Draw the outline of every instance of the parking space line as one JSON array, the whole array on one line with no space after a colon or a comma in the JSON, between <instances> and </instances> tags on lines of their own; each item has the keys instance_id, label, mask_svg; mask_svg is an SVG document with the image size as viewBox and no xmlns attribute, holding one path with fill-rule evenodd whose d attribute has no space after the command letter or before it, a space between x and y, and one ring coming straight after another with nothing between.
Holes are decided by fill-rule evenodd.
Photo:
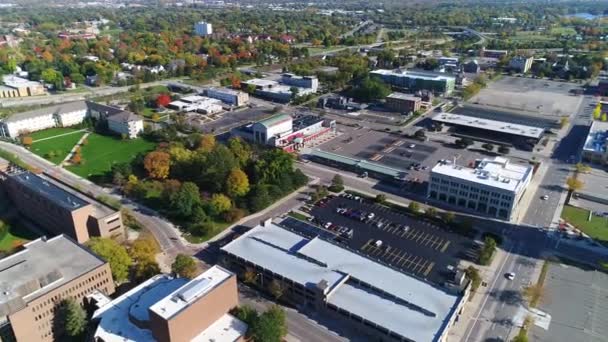
<instances>
[{"instance_id":1,"label":"parking space line","mask_svg":"<svg viewBox=\"0 0 608 342\"><path fill-rule=\"evenodd\" d=\"M421 272L426 266L429 262L426 260L425 260L418 263L415 268L415 272L417 273L421 273Z\"/></svg>"},{"instance_id":2,"label":"parking space line","mask_svg":"<svg viewBox=\"0 0 608 342\"><path fill-rule=\"evenodd\" d=\"M442 253L446 251L450 243L450 241L448 240L443 247L442 247L440 251L442 252Z\"/></svg>"},{"instance_id":3,"label":"parking space line","mask_svg":"<svg viewBox=\"0 0 608 342\"><path fill-rule=\"evenodd\" d=\"M423 274L424 274L425 278L430 273L433 268L435 263L434 262L430 262L430 263L426 269Z\"/></svg>"}]
</instances>

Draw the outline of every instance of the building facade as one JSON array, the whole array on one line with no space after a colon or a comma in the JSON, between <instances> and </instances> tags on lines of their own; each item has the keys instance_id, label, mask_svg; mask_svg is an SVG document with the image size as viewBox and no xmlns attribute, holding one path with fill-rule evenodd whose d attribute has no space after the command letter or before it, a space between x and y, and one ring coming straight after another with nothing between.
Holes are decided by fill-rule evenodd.
<instances>
[{"instance_id":1,"label":"building facade","mask_svg":"<svg viewBox=\"0 0 608 342\"><path fill-rule=\"evenodd\" d=\"M412 113L420 110L421 108L422 99L419 97L411 95L400 93L393 93L386 97L386 107L394 111L402 113Z\"/></svg>"},{"instance_id":2,"label":"building facade","mask_svg":"<svg viewBox=\"0 0 608 342\"><path fill-rule=\"evenodd\" d=\"M531 69L534 58L532 57L519 56L515 56L510 60L509 64L509 68L520 73L525 73L529 71Z\"/></svg>"},{"instance_id":3,"label":"building facade","mask_svg":"<svg viewBox=\"0 0 608 342\"><path fill-rule=\"evenodd\" d=\"M281 74L281 83L286 85L291 86L302 88L310 89L314 92L318 91L319 82L317 76L297 76L293 74L289 73Z\"/></svg>"},{"instance_id":4,"label":"building facade","mask_svg":"<svg viewBox=\"0 0 608 342\"><path fill-rule=\"evenodd\" d=\"M245 92L226 88L210 88L206 90L206 96L223 101L225 103L238 107L246 105L249 101L249 94Z\"/></svg>"},{"instance_id":5,"label":"building facade","mask_svg":"<svg viewBox=\"0 0 608 342\"><path fill-rule=\"evenodd\" d=\"M431 175L427 192L427 197L433 200L450 204L471 211L498 218L503 220L510 221L516 218L516 209L528 186L532 177L533 166L524 166L511 163L505 158L497 157L493 159L477 160L474 168L457 165L450 161L440 161L431 171Z\"/></svg>"},{"instance_id":6,"label":"building facade","mask_svg":"<svg viewBox=\"0 0 608 342\"><path fill-rule=\"evenodd\" d=\"M41 83L27 80L27 79L12 75L5 75L2 79L5 86L0 86L0 98L6 98L25 97L41 95L45 95L46 93L44 87Z\"/></svg>"},{"instance_id":7,"label":"building facade","mask_svg":"<svg viewBox=\"0 0 608 342\"><path fill-rule=\"evenodd\" d=\"M128 137L129 139L133 139L139 136L144 130L143 119L139 116L131 112L123 111L123 112L107 117L108 127L111 131L120 135Z\"/></svg>"},{"instance_id":8,"label":"building facade","mask_svg":"<svg viewBox=\"0 0 608 342\"><path fill-rule=\"evenodd\" d=\"M113 238L117 240L123 240L125 232L120 212L113 209L44 174L35 174L10 166L7 170L2 172L3 186L10 199L20 213L49 232L56 234L65 234L80 243L84 243L94 236Z\"/></svg>"},{"instance_id":9,"label":"building facade","mask_svg":"<svg viewBox=\"0 0 608 342\"><path fill-rule=\"evenodd\" d=\"M482 48L480 53L480 57L493 58L499 59L507 55L508 55L508 50L490 50L483 48Z\"/></svg>"},{"instance_id":10,"label":"building facade","mask_svg":"<svg viewBox=\"0 0 608 342\"><path fill-rule=\"evenodd\" d=\"M582 149L582 156L583 160L592 163L602 165L608 164L608 122L594 121L591 126L587 137Z\"/></svg>"},{"instance_id":11,"label":"building facade","mask_svg":"<svg viewBox=\"0 0 608 342\"><path fill-rule=\"evenodd\" d=\"M82 305L85 297L95 291L110 295L114 293L115 289L109 264L63 234L50 239L41 238L25 244L22 250L5 258L0 261L0 284L3 293L0 297L0 340L7 341L29 342L31 341L52 342L63 332L56 330L63 328L54 324L54 316L58 305L64 300L70 298Z\"/></svg>"},{"instance_id":12,"label":"building facade","mask_svg":"<svg viewBox=\"0 0 608 342\"><path fill-rule=\"evenodd\" d=\"M407 89L413 92L421 90L428 90L439 94L448 95L454 91L456 81L454 77L443 74L417 71L379 69L373 71L370 73L373 77L377 77L386 83L395 87Z\"/></svg>"},{"instance_id":13,"label":"building facade","mask_svg":"<svg viewBox=\"0 0 608 342\"><path fill-rule=\"evenodd\" d=\"M219 266L214 266L192 280L162 275L153 277L119 297L98 308L93 315L92 321L97 325L94 337L95 342L143 341L174 342L209 341L244 342L247 325L227 312L238 306L237 282L235 274Z\"/></svg>"},{"instance_id":14,"label":"building facade","mask_svg":"<svg viewBox=\"0 0 608 342\"><path fill-rule=\"evenodd\" d=\"M212 24L202 21L195 23L194 30L196 35L201 36L207 36L212 34L213 33Z\"/></svg>"}]
</instances>

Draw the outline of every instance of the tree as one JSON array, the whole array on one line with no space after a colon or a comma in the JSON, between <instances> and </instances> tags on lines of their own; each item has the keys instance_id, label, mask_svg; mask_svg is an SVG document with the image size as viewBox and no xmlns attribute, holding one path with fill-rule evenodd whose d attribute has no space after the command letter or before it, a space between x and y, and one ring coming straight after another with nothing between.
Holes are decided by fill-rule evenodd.
<instances>
[{"instance_id":1,"label":"tree","mask_svg":"<svg viewBox=\"0 0 608 342\"><path fill-rule=\"evenodd\" d=\"M170 168L170 156L168 153L160 151L152 151L147 154L144 159L144 167L148 173L151 178L160 179L164 179L168 177Z\"/></svg>"},{"instance_id":2,"label":"tree","mask_svg":"<svg viewBox=\"0 0 608 342\"><path fill-rule=\"evenodd\" d=\"M602 113L602 108L600 103L598 101L598 103L594 109L593 114L593 118L596 120L600 120Z\"/></svg>"},{"instance_id":3,"label":"tree","mask_svg":"<svg viewBox=\"0 0 608 342\"><path fill-rule=\"evenodd\" d=\"M257 274L253 268L247 267L245 271L244 273L243 271L243 281L248 284L254 284L257 277Z\"/></svg>"},{"instance_id":4,"label":"tree","mask_svg":"<svg viewBox=\"0 0 608 342\"><path fill-rule=\"evenodd\" d=\"M437 215L437 211L436 209L432 207L428 207L425 211L425 216L431 218L435 218Z\"/></svg>"},{"instance_id":5,"label":"tree","mask_svg":"<svg viewBox=\"0 0 608 342\"><path fill-rule=\"evenodd\" d=\"M81 155L79 151L76 151L72 156L70 161L72 162L70 163L77 165L82 163L82 159Z\"/></svg>"},{"instance_id":6,"label":"tree","mask_svg":"<svg viewBox=\"0 0 608 342\"><path fill-rule=\"evenodd\" d=\"M264 209L269 206L273 202L269 194L267 187L263 185L258 185L260 186L255 186L252 190L248 195L248 207L251 213L256 212Z\"/></svg>"},{"instance_id":7,"label":"tree","mask_svg":"<svg viewBox=\"0 0 608 342\"><path fill-rule=\"evenodd\" d=\"M134 241L129 251L129 254L134 261L139 262L150 260L154 260L156 254L160 252L157 244L153 237L148 237L138 238L138 239Z\"/></svg>"},{"instance_id":8,"label":"tree","mask_svg":"<svg viewBox=\"0 0 608 342\"><path fill-rule=\"evenodd\" d=\"M225 222L232 223L237 221L244 217L246 214L244 210L239 208L232 208L224 213L223 217Z\"/></svg>"},{"instance_id":9,"label":"tree","mask_svg":"<svg viewBox=\"0 0 608 342\"><path fill-rule=\"evenodd\" d=\"M129 268L133 262L126 249L115 241L109 238L93 237L87 243L88 247L96 254L110 264L112 275L115 281L120 282L127 280Z\"/></svg>"},{"instance_id":10,"label":"tree","mask_svg":"<svg viewBox=\"0 0 608 342\"><path fill-rule=\"evenodd\" d=\"M252 155L252 152L249 144L239 137L236 137L229 140L227 145L229 149L234 155L238 161L240 166L243 167L248 163Z\"/></svg>"},{"instance_id":11,"label":"tree","mask_svg":"<svg viewBox=\"0 0 608 342\"><path fill-rule=\"evenodd\" d=\"M246 173L239 169L233 169L228 176L226 180L226 192L230 197L234 198L241 197L247 194L250 190L248 177Z\"/></svg>"},{"instance_id":12,"label":"tree","mask_svg":"<svg viewBox=\"0 0 608 342\"><path fill-rule=\"evenodd\" d=\"M22 144L27 147L29 148L33 143L33 138L30 136L23 136L21 139Z\"/></svg>"},{"instance_id":13,"label":"tree","mask_svg":"<svg viewBox=\"0 0 608 342\"><path fill-rule=\"evenodd\" d=\"M569 118L567 117L562 117L560 120L560 128L563 128L567 126L569 122Z\"/></svg>"},{"instance_id":14,"label":"tree","mask_svg":"<svg viewBox=\"0 0 608 342\"><path fill-rule=\"evenodd\" d=\"M467 277L471 280L471 287L472 291L475 291L481 284L481 277L478 269L471 265L465 269L465 273Z\"/></svg>"},{"instance_id":15,"label":"tree","mask_svg":"<svg viewBox=\"0 0 608 342\"><path fill-rule=\"evenodd\" d=\"M443 212L442 217L445 222L449 224L453 222L455 218L455 214L452 212Z\"/></svg>"},{"instance_id":16,"label":"tree","mask_svg":"<svg viewBox=\"0 0 608 342\"><path fill-rule=\"evenodd\" d=\"M273 279L270 283L269 288L270 293L272 294L275 300L277 300L284 295L284 287L282 283L278 280L277 279Z\"/></svg>"},{"instance_id":17,"label":"tree","mask_svg":"<svg viewBox=\"0 0 608 342\"><path fill-rule=\"evenodd\" d=\"M384 98L390 94L391 88L380 80L376 78L366 77L352 90L352 96L356 99L362 102L369 102L380 99Z\"/></svg>"},{"instance_id":18,"label":"tree","mask_svg":"<svg viewBox=\"0 0 608 342\"><path fill-rule=\"evenodd\" d=\"M172 195L169 199L169 205L171 210L178 216L183 218L187 218L191 216L195 207L201 205L201 201L198 186L191 182L183 182L179 190Z\"/></svg>"},{"instance_id":19,"label":"tree","mask_svg":"<svg viewBox=\"0 0 608 342\"><path fill-rule=\"evenodd\" d=\"M504 145L500 145L498 148L498 152L502 154L506 154L510 153L510 148Z\"/></svg>"},{"instance_id":20,"label":"tree","mask_svg":"<svg viewBox=\"0 0 608 342\"><path fill-rule=\"evenodd\" d=\"M420 206L417 202L413 201L411 201L408 206L408 208L412 213L416 214L420 213Z\"/></svg>"},{"instance_id":21,"label":"tree","mask_svg":"<svg viewBox=\"0 0 608 342\"><path fill-rule=\"evenodd\" d=\"M139 261L134 267L133 270L133 277L135 281L139 283L144 281L160 273L161 271L159 266L157 262L153 259L147 259Z\"/></svg>"},{"instance_id":22,"label":"tree","mask_svg":"<svg viewBox=\"0 0 608 342\"><path fill-rule=\"evenodd\" d=\"M251 328L253 340L256 342L281 342L287 333L286 317L283 309L277 305L273 305L269 310L260 315Z\"/></svg>"},{"instance_id":23,"label":"tree","mask_svg":"<svg viewBox=\"0 0 608 342\"><path fill-rule=\"evenodd\" d=\"M167 107L171 101L171 97L167 94L163 94L165 93L158 95L156 99L156 106L159 107Z\"/></svg>"},{"instance_id":24,"label":"tree","mask_svg":"<svg viewBox=\"0 0 608 342\"><path fill-rule=\"evenodd\" d=\"M225 212L231 208L232 206L232 202L230 198L223 194L213 194L210 201L210 204L213 210L216 214L220 214Z\"/></svg>"},{"instance_id":25,"label":"tree","mask_svg":"<svg viewBox=\"0 0 608 342\"><path fill-rule=\"evenodd\" d=\"M81 336L85 332L87 324L87 319L85 310L72 298L63 299L58 305L54 323L57 331L63 331L67 337L76 338Z\"/></svg>"},{"instance_id":26,"label":"tree","mask_svg":"<svg viewBox=\"0 0 608 342\"><path fill-rule=\"evenodd\" d=\"M375 200L376 203L382 204L386 203L387 198L386 195L382 194L377 194L374 200Z\"/></svg>"},{"instance_id":27,"label":"tree","mask_svg":"<svg viewBox=\"0 0 608 342\"><path fill-rule=\"evenodd\" d=\"M203 136L202 134L200 141L199 140L198 150L202 152L210 152L215 148L216 144L216 140L214 135L208 134L204 134Z\"/></svg>"},{"instance_id":28,"label":"tree","mask_svg":"<svg viewBox=\"0 0 608 342\"><path fill-rule=\"evenodd\" d=\"M578 163L575 165L576 171L576 172L583 173L588 173L591 171L591 167L582 163Z\"/></svg>"},{"instance_id":29,"label":"tree","mask_svg":"<svg viewBox=\"0 0 608 342\"><path fill-rule=\"evenodd\" d=\"M336 174L332 179L330 187L328 189L333 192L340 192L344 190L344 182L342 176L338 174Z\"/></svg>"},{"instance_id":30,"label":"tree","mask_svg":"<svg viewBox=\"0 0 608 342\"><path fill-rule=\"evenodd\" d=\"M175 274L180 277L191 279L195 277L198 269L194 258L188 255L182 254L178 254L175 259L171 266L171 271Z\"/></svg>"},{"instance_id":31,"label":"tree","mask_svg":"<svg viewBox=\"0 0 608 342\"><path fill-rule=\"evenodd\" d=\"M487 236L484 241L483 247L481 249L478 258L478 263L481 265L489 265L495 252L496 248L496 241L491 237Z\"/></svg>"},{"instance_id":32,"label":"tree","mask_svg":"<svg viewBox=\"0 0 608 342\"><path fill-rule=\"evenodd\" d=\"M489 152L493 151L494 149L494 145L489 143L484 143L482 146L483 148Z\"/></svg>"},{"instance_id":33,"label":"tree","mask_svg":"<svg viewBox=\"0 0 608 342\"><path fill-rule=\"evenodd\" d=\"M607 113L602 113L601 117L601 121L604 122L608 121L608 117Z\"/></svg>"},{"instance_id":34,"label":"tree","mask_svg":"<svg viewBox=\"0 0 608 342\"><path fill-rule=\"evenodd\" d=\"M584 186L584 182L583 182L575 177L568 177L566 183L568 187L569 191L577 191L581 190Z\"/></svg>"}]
</instances>

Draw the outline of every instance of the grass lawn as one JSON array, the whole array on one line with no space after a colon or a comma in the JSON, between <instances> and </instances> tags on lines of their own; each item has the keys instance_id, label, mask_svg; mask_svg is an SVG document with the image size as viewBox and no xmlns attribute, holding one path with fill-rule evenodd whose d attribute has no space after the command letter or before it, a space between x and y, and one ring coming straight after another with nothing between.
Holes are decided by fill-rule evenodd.
<instances>
[{"instance_id":1,"label":"grass lawn","mask_svg":"<svg viewBox=\"0 0 608 342\"><path fill-rule=\"evenodd\" d=\"M155 143L144 140L140 138L129 140L123 140L114 136L106 136L94 133L87 137L88 144L83 146L81 150L81 154L84 161L81 165L73 165L66 167L72 172L82 177L89 178L96 176L102 176L111 169L112 164L117 163L122 163L131 161L135 156L141 152L146 152L155 149Z\"/></svg>"},{"instance_id":2,"label":"grass lawn","mask_svg":"<svg viewBox=\"0 0 608 342\"><path fill-rule=\"evenodd\" d=\"M552 30L549 32L554 35L570 35L572 36L577 34L577 31L572 27L558 27L550 29Z\"/></svg>"},{"instance_id":3,"label":"grass lawn","mask_svg":"<svg viewBox=\"0 0 608 342\"><path fill-rule=\"evenodd\" d=\"M37 238L39 236L24 228L20 227L16 227L10 226L4 222L0 220L0 226L8 226L9 231L0 241L0 252L8 253L17 247L27 242Z\"/></svg>"},{"instance_id":4,"label":"grass lawn","mask_svg":"<svg viewBox=\"0 0 608 342\"><path fill-rule=\"evenodd\" d=\"M78 129L64 128L54 128L43 131L36 132L31 135L33 139L33 143L30 149L32 152L56 164L62 161L85 133L86 132L78 132ZM48 155L52 150L54 154L53 158L48 156ZM39 141L36 140L48 138L50 139ZM69 133L71 134L59 136L58 135Z\"/></svg>"},{"instance_id":5,"label":"grass lawn","mask_svg":"<svg viewBox=\"0 0 608 342\"><path fill-rule=\"evenodd\" d=\"M591 221L587 221L589 213L589 211L571 206L564 206L561 216L562 218L582 231L593 238L603 242L608 242L608 219L596 216L592 216Z\"/></svg>"}]
</instances>

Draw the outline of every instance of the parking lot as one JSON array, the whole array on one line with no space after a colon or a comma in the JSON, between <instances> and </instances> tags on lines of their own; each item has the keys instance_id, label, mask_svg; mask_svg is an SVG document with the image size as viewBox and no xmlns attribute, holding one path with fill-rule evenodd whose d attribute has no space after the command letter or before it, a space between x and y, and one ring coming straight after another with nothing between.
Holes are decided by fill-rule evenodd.
<instances>
[{"instance_id":1,"label":"parking lot","mask_svg":"<svg viewBox=\"0 0 608 342\"><path fill-rule=\"evenodd\" d=\"M603 272L570 264L551 263L545 282L545 299L540 302L539 309L548 313L552 316L548 331L535 326L532 330L532 340L539 341L561 341L604 342L608 340L608 275Z\"/></svg>"},{"instance_id":2,"label":"parking lot","mask_svg":"<svg viewBox=\"0 0 608 342\"><path fill-rule=\"evenodd\" d=\"M312 207L309 212L314 218L317 225L330 232L334 231L338 241L352 249L388 264L405 272L438 284L453 276L452 272L458 265L460 259L473 259L476 255L476 246L472 240L448 231L429 221L412 217L408 215L363 199L336 197L323 201L319 205Z\"/></svg>"}]
</instances>

